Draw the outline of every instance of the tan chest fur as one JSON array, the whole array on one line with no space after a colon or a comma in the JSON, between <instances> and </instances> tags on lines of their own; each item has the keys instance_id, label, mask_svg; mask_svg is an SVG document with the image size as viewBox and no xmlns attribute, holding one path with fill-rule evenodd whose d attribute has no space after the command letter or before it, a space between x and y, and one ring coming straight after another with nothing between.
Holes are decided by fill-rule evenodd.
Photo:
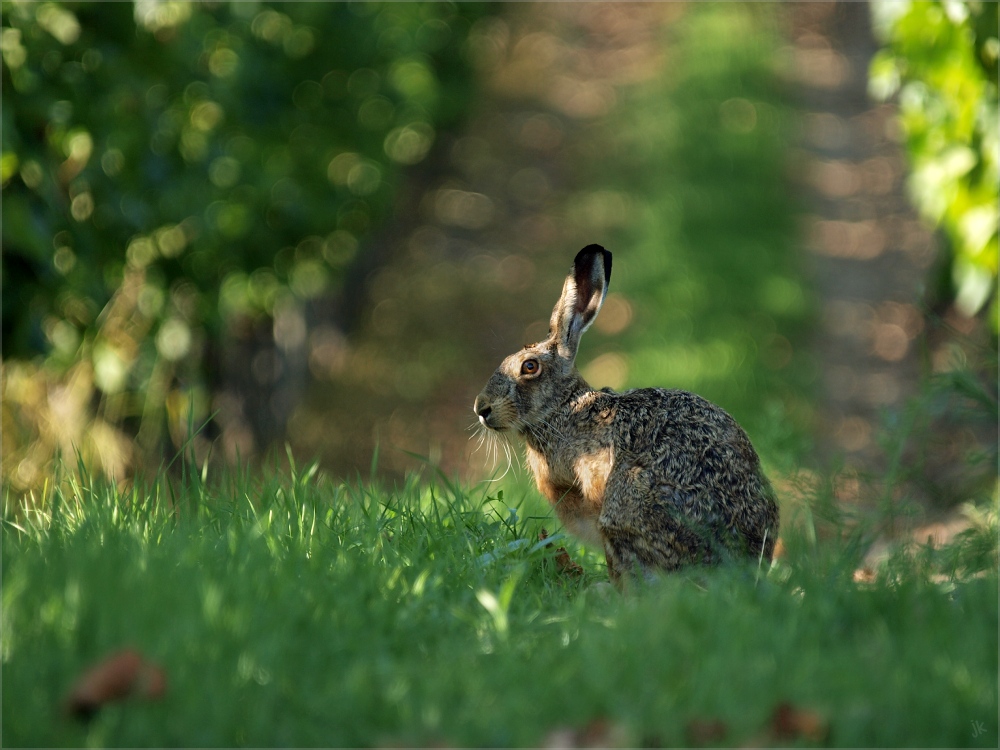
<instances>
[{"instance_id":1,"label":"tan chest fur","mask_svg":"<svg viewBox=\"0 0 1000 750\"><path fill-rule=\"evenodd\" d=\"M538 488L552 504L561 522L570 532L591 543L602 546L603 540L597 524L603 504L607 480L613 465L613 450L608 446L589 453L574 455L558 455L551 458L529 447L527 454L529 465L535 477Z\"/></svg>"}]
</instances>

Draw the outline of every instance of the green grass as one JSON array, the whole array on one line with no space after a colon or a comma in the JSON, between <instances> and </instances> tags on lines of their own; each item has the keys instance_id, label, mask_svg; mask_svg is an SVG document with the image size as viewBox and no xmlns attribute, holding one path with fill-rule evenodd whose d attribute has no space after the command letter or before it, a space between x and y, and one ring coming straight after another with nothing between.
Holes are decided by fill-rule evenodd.
<instances>
[{"instance_id":1,"label":"green grass","mask_svg":"<svg viewBox=\"0 0 1000 750\"><path fill-rule=\"evenodd\" d=\"M613 729L603 743L688 745L688 722L722 720L721 746L757 741L782 700L823 717L831 745L997 746L997 582L994 546L978 567L934 583L930 574L961 567L954 558L925 552L897 560L870 586L851 581L857 555L850 546L817 548L802 538L788 539L789 556L771 572L728 568L671 577L624 597L592 587L606 577L601 559L561 540L586 570L582 580L560 574L549 549L536 544L538 528L558 529L532 495L516 501L415 478L395 489L362 483L337 484L311 468L257 475L157 477L145 486L120 491L101 481L66 482L25 512L13 496L6 496L3 531L3 745L10 746L204 746L541 745L553 730L606 720ZM105 708L89 726L63 717L62 702L75 679L88 665L122 646L133 646L166 670L169 691L159 702L134 699ZM802 737L777 743L810 744Z\"/></svg>"}]
</instances>

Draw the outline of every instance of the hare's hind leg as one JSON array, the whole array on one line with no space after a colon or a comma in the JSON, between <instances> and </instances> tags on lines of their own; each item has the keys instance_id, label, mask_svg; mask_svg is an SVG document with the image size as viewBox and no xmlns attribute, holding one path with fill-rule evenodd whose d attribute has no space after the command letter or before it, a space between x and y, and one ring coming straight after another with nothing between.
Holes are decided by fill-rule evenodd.
<instances>
[{"instance_id":1,"label":"hare's hind leg","mask_svg":"<svg viewBox=\"0 0 1000 750\"><path fill-rule=\"evenodd\" d=\"M654 502L646 473L639 467L628 468L617 465L611 471L604 493L604 503L598 523L604 542L604 555L608 565L608 574L615 586L622 589L627 579L650 579L655 572L675 570L684 564L684 556L670 533L665 534L660 520L655 517Z\"/></svg>"},{"instance_id":2,"label":"hare's hind leg","mask_svg":"<svg viewBox=\"0 0 1000 750\"><path fill-rule=\"evenodd\" d=\"M622 588L627 579L651 580L658 573L676 571L688 565L713 563L714 559L696 535L691 534L689 530L679 525L671 528L661 524L640 529L605 526L601 529L604 539L604 548L610 579L618 588Z\"/></svg>"},{"instance_id":3,"label":"hare's hind leg","mask_svg":"<svg viewBox=\"0 0 1000 750\"><path fill-rule=\"evenodd\" d=\"M681 567L680 563L673 564L662 556L657 554L646 545L639 535L616 529L606 529L605 534L604 548L610 581L620 590L624 590L630 581L651 581L657 572L669 571Z\"/></svg>"},{"instance_id":4,"label":"hare's hind leg","mask_svg":"<svg viewBox=\"0 0 1000 750\"><path fill-rule=\"evenodd\" d=\"M667 513L652 492L645 472L640 468L623 468L617 465L608 477L604 502L598 523L603 540L610 580L621 589L627 577L650 579L656 572L672 571L694 562L705 561L703 540L678 518Z\"/></svg>"}]
</instances>

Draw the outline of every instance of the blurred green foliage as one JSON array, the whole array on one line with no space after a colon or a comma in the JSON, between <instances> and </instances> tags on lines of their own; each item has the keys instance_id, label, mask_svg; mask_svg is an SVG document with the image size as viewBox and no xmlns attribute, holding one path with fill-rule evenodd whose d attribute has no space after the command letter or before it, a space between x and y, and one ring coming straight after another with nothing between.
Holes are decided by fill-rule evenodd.
<instances>
[{"instance_id":1,"label":"blurred green foliage","mask_svg":"<svg viewBox=\"0 0 1000 750\"><path fill-rule=\"evenodd\" d=\"M998 257L998 189L1000 185L1000 136L998 132L998 4L973 0L940 0L925 2L874 2L872 6L876 32L885 44L870 65L870 92L880 100L898 94L900 115L912 167L910 182L912 198L925 218L943 229L949 241L952 293L957 306L965 315L976 315L993 296L994 302L992 321L997 330L996 300Z\"/></svg>"},{"instance_id":2,"label":"blurred green foliage","mask_svg":"<svg viewBox=\"0 0 1000 750\"><path fill-rule=\"evenodd\" d=\"M389 213L400 168L423 160L441 128L454 124L467 107L472 78L463 50L470 24L485 11L480 3L199 3L138 0L134 3L4 3L2 16L3 356L8 361L45 354L47 367L63 376L83 362L101 416L113 427L131 419L158 436L172 383L205 384L221 337L338 288L363 236Z\"/></svg>"}]
</instances>

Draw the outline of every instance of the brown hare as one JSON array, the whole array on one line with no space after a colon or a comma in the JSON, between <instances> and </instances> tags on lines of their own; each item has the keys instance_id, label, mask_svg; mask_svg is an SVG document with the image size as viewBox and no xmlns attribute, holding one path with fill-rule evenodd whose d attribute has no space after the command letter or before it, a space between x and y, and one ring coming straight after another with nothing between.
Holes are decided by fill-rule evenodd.
<instances>
[{"instance_id":1,"label":"brown hare","mask_svg":"<svg viewBox=\"0 0 1000 750\"><path fill-rule=\"evenodd\" d=\"M690 564L711 564L730 557L771 560L780 520L773 492L746 433L726 411L703 398L681 390L646 388L617 393L609 389L593 390L573 366L582 333L592 324L603 303L611 275L611 252L596 244L579 251L552 314L548 338L505 358L476 399L473 407L481 423L490 430L519 433L526 442L528 463L538 486L567 530L603 548L611 580L621 587L624 576L675 570Z\"/></svg>"}]
</instances>

